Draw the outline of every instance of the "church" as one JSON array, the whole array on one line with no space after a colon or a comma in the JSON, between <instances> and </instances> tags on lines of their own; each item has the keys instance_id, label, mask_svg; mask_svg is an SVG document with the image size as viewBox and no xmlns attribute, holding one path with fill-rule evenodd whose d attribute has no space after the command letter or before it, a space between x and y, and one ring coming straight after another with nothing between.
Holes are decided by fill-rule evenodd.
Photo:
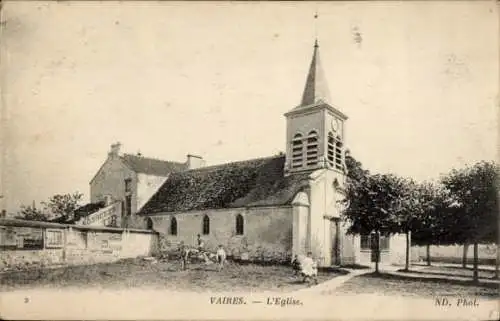
<instances>
[{"instance_id":1,"label":"church","mask_svg":"<svg viewBox=\"0 0 500 321\"><path fill-rule=\"evenodd\" d=\"M370 263L372 254L371 248L373 241L369 235L350 235L346 233L347 227L342 218L342 205L346 183L345 146L347 116L331 103L328 88L321 64L318 44L316 40L300 104L284 114L286 121L286 153L277 155L206 167L200 157L188 156L187 163L174 163L155 160L129 155L119 156L114 144L108 159L91 183L92 202L112 193L113 199L123 202L128 222L140 222L159 233L164 246L174 245L180 243L195 245L197 234L201 236L208 248L213 250L219 245L224 245L229 256L238 259L259 261L288 262L296 255L301 256L311 251L321 267L336 265L361 264ZM405 239L403 234L379 239L381 251L381 263L403 263L405 255ZM148 183L140 196L133 196L137 185ZM116 194L117 189L128 194ZM110 175L106 167L116 174Z\"/></svg>"}]
</instances>

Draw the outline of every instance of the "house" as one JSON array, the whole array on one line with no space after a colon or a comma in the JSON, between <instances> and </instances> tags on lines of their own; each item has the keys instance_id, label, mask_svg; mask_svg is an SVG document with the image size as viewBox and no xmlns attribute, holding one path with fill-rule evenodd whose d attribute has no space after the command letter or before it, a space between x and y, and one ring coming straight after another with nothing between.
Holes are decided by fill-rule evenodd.
<instances>
[{"instance_id":1,"label":"house","mask_svg":"<svg viewBox=\"0 0 500 321\"><path fill-rule=\"evenodd\" d=\"M305 255L310 250L322 266L370 262L373 237L346 234L347 227L341 219L346 177L345 153L346 123L348 117L331 103L319 56L319 47L316 41L301 101L299 105L284 114L286 121L286 155L277 155L214 166L182 169L180 165L155 182L159 188L139 210L139 215L145 217L149 226L161 234L168 244L179 242L194 244L197 234L201 234L208 247L214 249L220 244L224 245L232 257L255 260L289 261L293 255ZM397 236L378 239L382 247L381 262L394 263L404 260L404 236ZM117 183L123 196L125 176L120 176ZM142 196L141 201L145 201L146 197Z\"/></svg>"},{"instance_id":2,"label":"house","mask_svg":"<svg viewBox=\"0 0 500 321\"><path fill-rule=\"evenodd\" d=\"M102 209L103 213L91 213L98 219L89 218L81 222L85 224L90 224L88 219L93 220L94 224L105 224L110 217L116 224L123 227L146 228L144 218L137 218L136 214L172 173L204 166L204 161L200 156L188 155L185 163L166 161L145 157L141 155L120 154L121 143L112 144L107 158L90 182L90 198L91 204L106 203L110 210ZM115 203L121 204L118 208ZM117 216L113 220L113 215Z\"/></svg>"}]
</instances>

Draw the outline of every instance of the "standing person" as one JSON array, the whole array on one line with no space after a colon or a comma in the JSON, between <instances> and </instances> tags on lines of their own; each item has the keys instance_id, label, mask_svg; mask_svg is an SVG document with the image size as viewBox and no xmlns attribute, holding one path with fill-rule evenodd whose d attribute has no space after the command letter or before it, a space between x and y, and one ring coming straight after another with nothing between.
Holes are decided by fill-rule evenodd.
<instances>
[{"instance_id":1,"label":"standing person","mask_svg":"<svg viewBox=\"0 0 500 321\"><path fill-rule=\"evenodd\" d=\"M181 262L181 266L182 270L186 270L188 262L188 258L189 252L188 248L185 246L184 242L181 242L180 247Z\"/></svg>"},{"instance_id":2,"label":"standing person","mask_svg":"<svg viewBox=\"0 0 500 321\"><path fill-rule=\"evenodd\" d=\"M219 245L216 256L217 256L218 270L220 272L224 266L224 264L226 260L226 253L222 245Z\"/></svg>"},{"instance_id":3,"label":"standing person","mask_svg":"<svg viewBox=\"0 0 500 321\"><path fill-rule=\"evenodd\" d=\"M203 252L204 251L204 247L205 245L202 239L201 238L200 234L198 234L197 237L197 247L200 252Z\"/></svg>"},{"instance_id":4,"label":"standing person","mask_svg":"<svg viewBox=\"0 0 500 321\"><path fill-rule=\"evenodd\" d=\"M197 248L199 252L202 256L205 262L205 264L209 264L211 263L208 258L205 251L204 246L205 248L205 244L203 240L200 235L201 234L197 234Z\"/></svg>"},{"instance_id":5,"label":"standing person","mask_svg":"<svg viewBox=\"0 0 500 321\"><path fill-rule=\"evenodd\" d=\"M294 259L292 262L292 266L294 273L295 276L299 275L301 270L301 266L300 262L298 258L298 255L296 255L295 254Z\"/></svg>"}]
</instances>

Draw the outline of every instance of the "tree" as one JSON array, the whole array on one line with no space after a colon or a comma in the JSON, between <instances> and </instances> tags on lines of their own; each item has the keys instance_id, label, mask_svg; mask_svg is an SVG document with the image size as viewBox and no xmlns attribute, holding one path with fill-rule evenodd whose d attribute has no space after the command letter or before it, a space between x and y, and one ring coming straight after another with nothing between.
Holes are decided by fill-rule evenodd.
<instances>
[{"instance_id":1,"label":"tree","mask_svg":"<svg viewBox=\"0 0 500 321\"><path fill-rule=\"evenodd\" d=\"M498 202L497 198L498 194L498 174L499 170L497 165L491 162L483 161L459 170L454 169L447 175L442 178L442 183L455 199L457 206L451 221L446 222L452 230L452 235L461 235L458 239L464 243L474 245L473 277L474 281L478 281L478 242L496 242L498 248Z\"/></svg>"},{"instance_id":2,"label":"tree","mask_svg":"<svg viewBox=\"0 0 500 321\"><path fill-rule=\"evenodd\" d=\"M72 194L57 194L53 196L46 202L41 202L42 206L41 208L36 208L35 204L28 206L21 206L21 209L16 217L23 219L30 220L47 221L49 218L54 216L67 218L72 217L76 209L80 207L79 202L80 204L83 194L76 192Z\"/></svg>"},{"instance_id":3,"label":"tree","mask_svg":"<svg viewBox=\"0 0 500 321\"><path fill-rule=\"evenodd\" d=\"M446 225L442 223L453 208L452 200L448 192L439 184L424 183L421 186L419 195L423 198L425 205L421 210L418 223L414 228L412 235L412 241L414 244L426 246L427 252L427 265L431 265L430 246L436 244L450 244L450 231Z\"/></svg>"},{"instance_id":4,"label":"tree","mask_svg":"<svg viewBox=\"0 0 500 321\"><path fill-rule=\"evenodd\" d=\"M411 248L410 235L418 243L424 243L427 247L427 257L428 265L430 265L430 244L439 243L441 231L438 227L440 215L449 208L449 198L440 186L430 183L422 183L418 184L411 180L407 180L400 186L403 190L402 197L398 202L396 218L397 225L396 230L406 234L406 251L405 270L408 271L410 264L410 246Z\"/></svg>"},{"instance_id":5,"label":"tree","mask_svg":"<svg viewBox=\"0 0 500 321\"><path fill-rule=\"evenodd\" d=\"M81 206L78 204L82 201L83 194L76 192L72 194L57 194L53 196L46 202L42 202L47 209L55 216L68 218L72 216L75 210Z\"/></svg>"},{"instance_id":6,"label":"tree","mask_svg":"<svg viewBox=\"0 0 500 321\"><path fill-rule=\"evenodd\" d=\"M48 217L47 213L40 209L36 208L35 204L33 202L33 205L27 206L21 205L21 209L18 213L15 218L20 219L38 221L47 221Z\"/></svg>"},{"instance_id":7,"label":"tree","mask_svg":"<svg viewBox=\"0 0 500 321\"><path fill-rule=\"evenodd\" d=\"M373 232L377 239L382 235L388 235L394 232L395 224L395 211L394 207L397 202L395 200L400 198L403 191L401 185L405 182L395 175L389 174L380 175L382 174L371 175L365 171L359 171L359 177L348 180L347 195L346 200L349 204L345 211L344 217L351 223L347 233L366 234L370 234ZM379 242L375 242L375 272L379 273L380 246Z\"/></svg>"}]
</instances>

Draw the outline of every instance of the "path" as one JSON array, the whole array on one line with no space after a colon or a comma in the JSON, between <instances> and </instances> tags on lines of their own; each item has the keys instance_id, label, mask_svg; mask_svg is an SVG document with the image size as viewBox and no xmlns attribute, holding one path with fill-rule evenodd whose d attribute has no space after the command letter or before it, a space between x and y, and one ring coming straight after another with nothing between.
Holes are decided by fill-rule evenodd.
<instances>
[{"instance_id":1,"label":"path","mask_svg":"<svg viewBox=\"0 0 500 321\"><path fill-rule=\"evenodd\" d=\"M326 294L330 293L335 289L340 286L354 277L372 272L372 269L344 269L350 272L348 274L339 276L332 279L316 285L298 290L294 293L317 293Z\"/></svg>"}]
</instances>

